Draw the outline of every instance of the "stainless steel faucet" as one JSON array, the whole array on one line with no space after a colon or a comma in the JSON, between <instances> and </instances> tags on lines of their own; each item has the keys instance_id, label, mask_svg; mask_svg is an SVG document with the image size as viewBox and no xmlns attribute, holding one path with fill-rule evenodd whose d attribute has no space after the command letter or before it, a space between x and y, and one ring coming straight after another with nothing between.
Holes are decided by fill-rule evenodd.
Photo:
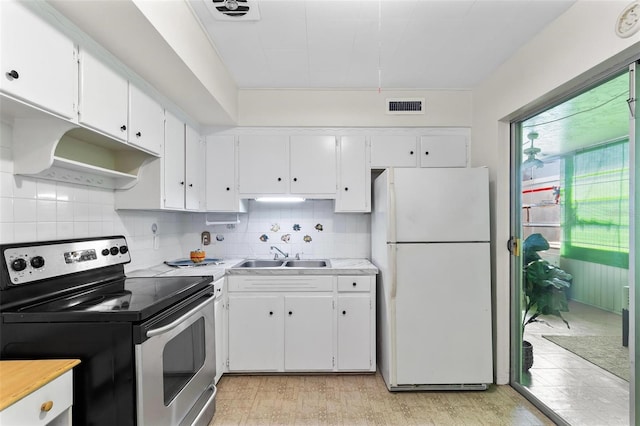
<instances>
[{"instance_id":1,"label":"stainless steel faucet","mask_svg":"<svg viewBox=\"0 0 640 426\"><path fill-rule=\"evenodd\" d=\"M286 258L288 258L288 253L284 253L283 251L278 248L274 246L272 246L271 245L270 250L275 250L279 252L281 254ZM278 253L275 253L274 256L274 260L277 259L278 259Z\"/></svg>"}]
</instances>

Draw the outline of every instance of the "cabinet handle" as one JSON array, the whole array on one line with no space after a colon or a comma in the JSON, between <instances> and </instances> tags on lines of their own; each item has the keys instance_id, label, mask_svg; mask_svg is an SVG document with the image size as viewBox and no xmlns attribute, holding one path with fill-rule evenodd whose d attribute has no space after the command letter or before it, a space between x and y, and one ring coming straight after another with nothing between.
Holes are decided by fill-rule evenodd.
<instances>
[{"instance_id":1,"label":"cabinet handle","mask_svg":"<svg viewBox=\"0 0 640 426\"><path fill-rule=\"evenodd\" d=\"M354 282L352 283L353 287L356 287L358 285L356 284L358 283Z\"/></svg>"},{"instance_id":2,"label":"cabinet handle","mask_svg":"<svg viewBox=\"0 0 640 426\"><path fill-rule=\"evenodd\" d=\"M271 317L273 315L273 311L270 311L269 314Z\"/></svg>"},{"instance_id":3,"label":"cabinet handle","mask_svg":"<svg viewBox=\"0 0 640 426\"><path fill-rule=\"evenodd\" d=\"M141 131L140 133L139 131L134 135L139 138L140 136L141 138L142 133L141 135Z\"/></svg>"},{"instance_id":4,"label":"cabinet handle","mask_svg":"<svg viewBox=\"0 0 640 426\"><path fill-rule=\"evenodd\" d=\"M347 187L345 187L344 190L347 191L350 189Z\"/></svg>"},{"instance_id":5,"label":"cabinet handle","mask_svg":"<svg viewBox=\"0 0 640 426\"><path fill-rule=\"evenodd\" d=\"M126 131L127 128L126 125L122 125L120 128L121 131Z\"/></svg>"},{"instance_id":6,"label":"cabinet handle","mask_svg":"<svg viewBox=\"0 0 640 426\"><path fill-rule=\"evenodd\" d=\"M427 151L426 150L425 155L429 155L429 151Z\"/></svg>"},{"instance_id":7,"label":"cabinet handle","mask_svg":"<svg viewBox=\"0 0 640 426\"><path fill-rule=\"evenodd\" d=\"M226 191L230 191L230 187L226 187Z\"/></svg>"},{"instance_id":8,"label":"cabinet handle","mask_svg":"<svg viewBox=\"0 0 640 426\"><path fill-rule=\"evenodd\" d=\"M183 180L182 182L181 180L180 185L184 186L185 182Z\"/></svg>"},{"instance_id":9,"label":"cabinet handle","mask_svg":"<svg viewBox=\"0 0 640 426\"><path fill-rule=\"evenodd\" d=\"M410 155L413 155L414 153L414 151L410 151Z\"/></svg>"},{"instance_id":10,"label":"cabinet handle","mask_svg":"<svg viewBox=\"0 0 640 426\"><path fill-rule=\"evenodd\" d=\"M277 179L278 183L279 182L282 180L279 176Z\"/></svg>"},{"instance_id":11,"label":"cabinet handle","mask_svg":"<svg viewBox=\"0 0 640 426\"><path fill-rule=\"evenodd\" d=\"M346 311L344 309L342 312L343 315L346 315Z\"/></svg>"},{"instance_id":12,"label":"cabinet handle","mask_svg":"<svg viewBox=\"0 0 640 426\"><path fill-rule=\"evenodd\" d=\"M19 78L19 74L16 70L12 70L8 72L7 71L6 75L11 78L13 79L17 79Z\"/></svg>"},{"instance_id":13,"label":"cabinet handle","mask_svg":"<svg viewBox=\"0 0 640 426\"><path fill-rule=\"evenodd\" d=\"M41 411L45 412L49 412L53 407L53 401L50 400L43 403L42 404L40 408L41 408Z\"/></svg>"},{"instance_id":14,"label":"cabinet handle","mask_svg":"<svg viewBox=\"0 0 640 426\"><path fill-rule=\"evenodd\" d=\"M294 177L293 180L295 182L297 182L297 178Z\"/></svg>"},{"instance_id":15,"label":"cabinet handle","mask_svg":"<svg viewBox=\"0 0 640 426\"><path fill-rule=\"evenodd\" d=\"M189 184L189 187L193 187L193 184Z\"/></svg>"},{"instance_id":16,"label":"cabinet handle","mask_svg":"<svg viewBox=\"0 0 640 426\"><path fill-rule=\"evenodd\" d=\"M289 311L288 314L290 316L292 316L293 312L291 311Z\"/></svg>"}]
</instances>

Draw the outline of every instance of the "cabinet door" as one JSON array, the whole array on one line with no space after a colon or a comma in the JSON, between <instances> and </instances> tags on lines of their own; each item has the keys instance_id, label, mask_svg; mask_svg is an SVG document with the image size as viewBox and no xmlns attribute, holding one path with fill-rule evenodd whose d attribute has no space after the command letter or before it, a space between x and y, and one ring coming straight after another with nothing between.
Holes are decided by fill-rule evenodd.
<instances>
[{"instance_id":1,"label":"cabinet door","mask_svg":"<svg viewBox=\"0 0 640 426\"><path fill-rule=\"evenodd\" d=\"M215 328L215 347L216 369L215 381L217 383L224 371L224 366L226 358L226 352L223 345L224 316L223 314L224 310L222 298L217 298L214 304L214 310L215 318L214 322Z\"/></svg>"},{"instance_id":2,"label":"cabinet door","mask_svg":"<svg viewBox=\"0 0 640 426\"><path fill-rule=\"evenodd\" d=\"M289 371L298 370L331 370L333 366L333 319L334 315L332 295L314 295L312 296L285 296L285 325L284 329L285 341L285 370Z\"/></svg>"},{"instance_id":3,"label":"cabinet door","mask_svg":"<svg viewBox=\"0 0 640 426\"><path fill-rule=\"evenodd\" d=\"M129 84L129 143L136 146L156 154L160 154L164 135L164 110L161 105L134 85Z\"/></svg>"},{"instance_id":4,"label":"cabinet door","mask_svg":"<svg viewBox=\"0 0 640 426\"><path fill-rule=\"evenodd\" d=\"M338 180L339 178L338 190L335 207L335 212L370 212L371 209L370 204L371 193L369 161L365 137L360 136L350 136L346 137L341 137L339 145L339 167Z\"/></svg>"},{"instance_id":5,"label":"cabinet door","mask_svg":"<svg viewBox=\"0 0 640 426\"><path fill-rule=\"evenodd\" d=\"M429 136L422 136L420 141L421 151L421 167L467 167L467 137L464 135L431 135Z\"/></svg>"},{"instance_id":6,"label":"cabinet door","mask_svg":"<svg viewBox=\"0 0 640 426\"><path fill-rule=\"evenodd\" d=\"M81 52L79 118L80 122L121 140L127 140L128 99L128 84L127 80L85 50Z\"/></svg>"},{"instance_id":7,"label":"cabinet door","mask_svg":"<svg viewBox=\"0 0 640 426\"><path fill-rule=\"evenodd\" d=\"M338 294L338 343L337 366L338 370L368 370L372 367L371 352L371 297L369 293L366 294Z\"/></svg>"},{"instance_id":8,"label":"cabinet door","mask_svg":"<svg viewBox=\"0 0 640 426\"><path fill-rule=\"evenodd\" d=\"M77 89L77 61L75 57L74 43L51 24L31 11L22 3L10 1L2 1L0 19L0 61L2 65L2 75L0 79L0 90L67 118L74 118Z\"/></svg>"},{"instance_id":9,"label":"cabinet door","mask_svg":"<svg viewBox=\"0 0 640 426\"><path fill-rule=\"evenodd\" d=\"M371 168L402 167L417 167L417 138L413 136L399 135L380 135L371 137Z\"/></svg>"},{"instance_id":10,"label":"cabinet door","mask_svg":"<svg viewBox=\"0 0 640 426\"><path fill-rule=\"evenodd\" d=\"M185 134L185 124L172 114L167 113L165 126L164 163L164 189L165 197L164 208L184 209L185 203L185 152L184 148Z\"/></svg>"},{"instance_id":11,"label":"cabinet door","mask_svg":"<svg viewBox=\"0 0 640 426\"><path fill-rule=\"evenodd\" d=\"M336 158L336 140L334 136L291 136L290 141L290 193L295 194L336 194L337 163Z\"/></svg>"},{"instance_id":12,"label":"cabinet door","mask_svg":"<svg viewBox=\"0 0 640 426\"><path fill-rule=\"evenodd\" d=\"M206 182L206 211L237 212L240 208L237 190L236 173L235 141L233 136L208 136L206 143L206 160L205 164Z\"/></svg>"},{"instance_id":13,"label":"cabinet door","mask_svg":"<svg viewBox=\"0 0 640 426\"><path fill-rule=\"evenodd\" d=\"M239 180L239 192L243 194L283 194L288 192L289 151L288 136L262 136L248 135L239 137L239 168L238 172Z\"/></svg>"},{"instance_id":14,"label":"cabinet door","mask_svg":"<svg viewBox=\"0 0 640 426\"><path fill-rule=\"evenodd\" d=\"M283 356L283 324L284 300L282 296L242 296L230 294L228 305L228 343L229 371L277 371L281 369Z\"/></svg>"},{"instance_id":15,"label":"cabinet door","mask_svg":"<svg viewBox=\"0 0 640 426\"><path fill-rule=\"evenodd\" d=\"M200 210L200 201L202 196L204 196L204 169L203 165L204 159L203 145L199 135L192 127L186 125L185 140L185 176L186 180L185 195L185 208L188 210Z\"/></svg>"}]
</instances>

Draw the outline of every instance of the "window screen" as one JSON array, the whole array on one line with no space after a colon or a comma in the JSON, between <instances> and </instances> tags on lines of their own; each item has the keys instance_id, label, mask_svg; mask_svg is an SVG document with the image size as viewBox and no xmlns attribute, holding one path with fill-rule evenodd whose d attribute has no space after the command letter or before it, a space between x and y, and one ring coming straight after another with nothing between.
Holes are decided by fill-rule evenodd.
<instances>
[{"instance_id":1,"label":"window screen","mask_svg":"<svg viewBox=\"0 0 640 426\"><path fill-rule=\"evenodd\" d=\"M563 220L563 232L562 256L607 265L628 268L629 236L629 176L628 139L572 154L565 159L565 186Z\"/></svg>"}]
</instances>

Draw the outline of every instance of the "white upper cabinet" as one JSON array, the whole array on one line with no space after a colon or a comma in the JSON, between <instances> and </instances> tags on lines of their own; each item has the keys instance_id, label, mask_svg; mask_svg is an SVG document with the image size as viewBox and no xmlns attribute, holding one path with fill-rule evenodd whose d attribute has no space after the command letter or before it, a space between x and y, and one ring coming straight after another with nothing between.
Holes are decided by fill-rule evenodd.
<instances>
[{"instance_id":1,"label":"white upper cabinet","mask_svg":"<svg viewBox=\"0 0 640 426\"><path fill-rule=\"evenodd\" d=\"M168 209L176 209L180 210L185 209L186 179L185 172L186 168L185 147L185 123L170 113L166 113L165 137L164 166L164 207Z\"/></svg>"},{"instance_id":2,"label":"white upper cabinet","mask_svg":"<svg viewBox=\"0 0 640 426\"><path fill-rule=\"evenodd\" d=\"M153 158L144 165L137 184L131 189L116 192L115 205L117 209L166 210L175 210L182 211L187 210L198 211L202 210L202 201L204 197L204 145L199 135L196 131L170 112L167 112L164 133L164 153L162 158Z\"/></svg>"},{"instance_id":3,"label":"white upper cabinet","mask_svg":"<svg viewBox=\"0 0 640 426\"><path fill-rule=\"evenodd\" d=\"M0 90L8 94L66 118L75 119L76 115L77 83L77 60L74 42L41 17L33 13L22 3L11 1L2 1L0 5L0 58L2 75L0 79Z\"/></svg>"},{"instance_id":4,"label":"white upper cabinet","mask_svg":"<svg viewBox=\"0 0 640 426\"><path fill-rule=\"evenodd\" d=\"M241 194L284 194L288 192L289 166L289 138L285 136L268 136L244 135L239 137L239 190Z\"/></svg>"},{"instance_id":5,"label":"white upper cabinet","mask_svg":"<svg viewBox=\"0 0 640 426\"><path fill-rule=\"evenodd\" d=\"M335 204L335 212L371 212L371 172L369 156L366 140L364 136L344 136L340 138L338 149L338 189Z\"/></svg>"},{"instance_id":6,"label":"white upper cabinet","mask_svg":"<svg viewBox=\"0 0 640 426\"><path fill-rule=\"evenodd\" d=\"M290 141L290 194L313 194L317 196L321 194L334 195L336 191L337 162L336 157L336 138L332 136L291 136Z\"/></svg>"},{"instance_id":7,"label":"white upper cabinet","mask_svg":"<svg viewBox=\"0 0 640 426\"><path fill-rule=\"evenodd\" d=\"M420 167L466 167L467 163L468 139L466 135L431 135L427 136L422 136L420 140L421 153Z\"/></svg>"},{"instance_id":8,"label":"white upper cabinet","mask_svg":"<svg viewBox=\"0 0 640 426\"><path fill-rule=\"evenodd\" d=\"M409 135L376 135L371 137L371 168L401 167L416 167L418 163L417 137Z\"/></svg>"},{"instance_id":9,"label":"white upper cabinet","mask_svg":"<svg viewBox=\"0 0 640 426\"><path fill-rule=\"evenodd\" d=\"M205 168L206 202L205 210L213 212L246 212L246 204L239 201L236 168L237 159L236 156L236 145L234 136L209 136L206 140Z\"/></svg>"},{"instance_id":10,"label":"white upper cabinet","mask_svg":"<svg viewBox=\"0 0 640 426\"><path fill-rule=\"evenodd\" d=\"M244 196L290 194L303 195L319 198L334 198L336 190L336 175L337 171L336 144L334 136L316 136L242 135L239 139L239 193Z\"/></svg>"},{"instance_id":11,"label":"white upper cabinet","mask_svg":"<svg viewBox=\"0 0 640 426\"><path fill-rule=\"evenodd\" d=\"M98 59L88 51L82 50L80 58L79 122L109 135L117 139L126 141L128 137L127 127L128 117L128 81L123 77Z\"/></svg>"},{"instance_id":12,"label":"white upper cabinet","mask_svg":"<svg viewBox=\"0 0 640 426\"><path fill-rule=\"evenodd\" d=\"M87 51L81 51L80 60L79 122L115 138L129 143L157 155L162 152L162 143L164 136L164 109L161 105L121 75Z\"/></svg>"},{"instance_id":13,"label":"white upper cabinet","mask_svg":"<svg viewBox=\"0 0 640 426\"><path fill-rule=\"evenodd\" d=\"M191 126L185 125L185 132L184 154L185 162L185 203L184 208L187 210L201 210L200 202L205 194L205 184L203 162L204 164L204 153L203 144L198 133ZM166 160L172 161L171 157Z\"/></svg>"},{"instance_id":14,"label":"white upper cabinet","mask_svg":"<svg viewBox=\"0 0 640 426\"><path fill-rule=\"evenodd\" d=\"M128 139L129 143L158 155L162 152L162 144L164 137L164 109L161 105L134 85L129 83L129 118Z\"/></svg>"}]
</instances>

